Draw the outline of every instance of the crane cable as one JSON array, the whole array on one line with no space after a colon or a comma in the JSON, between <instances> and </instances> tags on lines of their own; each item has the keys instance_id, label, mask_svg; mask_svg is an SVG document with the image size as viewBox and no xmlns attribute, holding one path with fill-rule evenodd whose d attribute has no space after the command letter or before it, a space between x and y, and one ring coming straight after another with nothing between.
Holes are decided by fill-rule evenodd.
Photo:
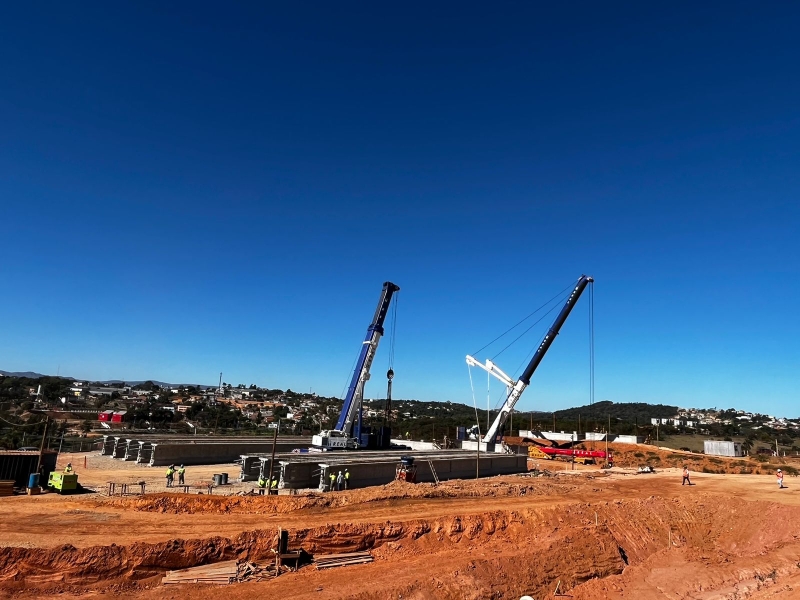
<instances>
[{"instance_id":1,"label":"crane cable","mask_svg":"<svg viewBox=\"0 0 800 600\"><path fill-rule=\"evenodd\" d=\"M576 280L553 297L538 308L501 334L478 350L472 353L473 357L485 349L490 346L538 312L562 295L568 290L573 289L578 280Z\"/></svg>"},{"instance_id":2,"label":"crane cable","mask_svg":"<svg viewBox=\"0 0 800 600\"><path fill-rule=\"evenodd\" d=\"M397 320L397 314L399 299L399 294L395 293L393 300L391 325L389 329L390 345L389 353L388 370L393 370L393 366L395 355L396 324Z\"/></svg>"},{"instance_id":3,"label":"crane cable","mask_svg":"<svg viewBox=\"0 0 800 600\"><path fill-rule=\"evenodd\" d=\"M595 398L595 365L594 332L594 282L590 282L589 310L590 330L590 335L589 362L590 360L589 373L590 378L589 387L589 397L590 405L593 405Z\"/></svg>"},{"instance_id":4,"label":"crane cable","mask_svg":"<svg viewBox=\"0 0 800 600\"><path fill-rule=\"evenodd\" d=\"M477 351L472 354L475 355L490 346L538 312L556 300L561 298L565 293L574 288L578 280L563 289L531 313L522 319L510 328ZM556 303L536 321L518 336L491 358L493 361L507 350L556 309L560 303ZM535 351L539 344L537 344L514 371L515 377L522 367L530 358ZM494 406L495 410L504 402L508 395L507 390L500 394ZM487 386L487 420L489 417L491 403L488 397L490 391ZM472 381L470 369L470 380Z\"/></svg>"},{"instance_id":5,"label":"crane cable","mask_svg":"<svg viewBox=\"0 0 800 600\"><path fill-rule=\"evenodd\" d=\"M526 334L535 326L547 317L551 313L559 307L559 303L555 303L553 307L548 310L545 314L536 321L493 357L492 356L492 360L496 359L499 356ZM542 335L542 340L544 337Z\"/></svg>"},{"instance_id":6,"label":"crane cable","mask_svg":"<svg viewBox=\"0 0 800 600\"><path fill-rule=\"evenodd\" d=\"M590 320L590 367L589 371L590 381L589 389L590 405L594 403L595 395L595 385L594 376L595 368L594 364L595 360L594 355L594 282L590 282L590 296L589 300ZM560 305L556 304L545 314L492 358L492 361L506 350L546 317ZM521 368L530 358L539 344L529 353L526 356L517 368L513 371L515 380ZM501 394L494 406L495 410L508 397L508 392ZM564 289L559 294L550 300L541 307L526 317L523 321L564 293ZM489 344L486 347L510 331L510 329ZM512 329L518 325L519 323L511 328Z\"/></svg>"},{"instance_id":7,"label":"crane cable","mask_svg":"<svg viewBox=\"0 0 800 600\"><path fill-rule=\"evenodd\" d=\"M478 442L480 443L481 436L480 427L480 420L478 414L477 404L476 400L471 368L467 365L470 382L472 393L473 404L475 411L476 425L478 429Z\"/></svg>"}]
</instances>

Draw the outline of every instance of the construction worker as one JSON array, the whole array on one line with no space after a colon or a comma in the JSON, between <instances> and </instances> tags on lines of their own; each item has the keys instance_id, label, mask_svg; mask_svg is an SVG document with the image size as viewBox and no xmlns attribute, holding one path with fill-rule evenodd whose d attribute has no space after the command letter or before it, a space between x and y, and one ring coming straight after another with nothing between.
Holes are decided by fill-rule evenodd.
<instances>
[{"instance_id":1,"label":"construction worker","mask_svg":"<svg viewBox=\"0 0 800 600\"><path fill-rule=\"evenodd\" d=\"M349 470L345 469L344 476L344 486L345 490L349 489L349 481L350 475Z\"/></svg>"},{"instance_id":2,"label":"construction worker","mask_svg":"<svg viewBox=\"0 0 800 600\"><path fill-rule=\"evenodd\" d=\"M259 495L264 495L267 483L267 481L264 477L263 475L259 475L258 483L259 491Z\"/></svg>"},{"instance_id":3,"label":"construction worker","mask_svg":"<svg viewBox=\"0 0 800 600\"><path fill-rule=\"evenodd\" d=\"M336 480L337 487L337 491L341 491L341 490L343 486L343 475L341 471L339 471Z\"/></svg>"},{"instance_id":4,"label":"construction worker","mask_svg":"<svg viewBox=\"0 0 800 600\"><path fill-rule=\"evenodd\" d=\"M330 482L330 490L328 491L333 491L334 489L336 478L336 476L332 471L329 476Z\"/></svg>"},{"instance_id":5,"label":"construction worker","mask_svg":"<svg viewBox=\"0 0 800 600\"><path fill-rule=\"evenodd\" d=\"M410 440L410 432L407 431L405 435L406 439L406 440Z\"/></svg>"},{"instance_id":6,"label":"construction worker","mask_svg":"<svg viewBox=\"0 0 800 600\"><path fill-rule=\"evenodd\" d=\"M691 485L688 466L684 465L683 470L683 476L682 485L688 484Z\"/></svg>"},{"instance_id":7,"label":"construction worker","mask_svg":"<svg viewBox=\"0 0 800 600\"><path fill-rule=\"evenodd\" d=\"M173 484L174 475L175 471L174 465L170 465L167 470L166 473L166 486L167 488L171 488Z\"/></svg>"},{"instance_id":8,"label":"construction worker","mask_svg":"<svg viewBox=\"0 0 800 600\"><path fill-rule=\"evenodd\" d=\"M181 464L177 472L178 473L179 485L185 485L185 468L183 464Z\"/></svg>"},{"instance_id":9,"label":"construction worker","mask_svg":"<svg viewBox=\"0 0 800 600\"><path fill-rule=\"evenodd\" d=\"M72 473L73 469L71 463L68 463L65 468L63 473L68 473L66 474Z\"/></svg>"},{"instance_id":10,"label":"construction worker","mask_svg":"<svg viewBox=\"0 0 800 600\"><path fill-rule=\"evenodd\" d=\"M776 473L777 477L777 481L779 486L779 489L784 489L786 486L783 485L783 473L781 469L778 469Z\"/></svg>"},{"instance_id":11,"label":"construction worker","mask_svg":"<svg viewBox=\"0 0 800 600\"><path fill-rule=\"evenodd\" d=\"M270 488L270 495L278 495L278 478L277 476L273 476L271 481Z\"/></svg>"}]
</instances>

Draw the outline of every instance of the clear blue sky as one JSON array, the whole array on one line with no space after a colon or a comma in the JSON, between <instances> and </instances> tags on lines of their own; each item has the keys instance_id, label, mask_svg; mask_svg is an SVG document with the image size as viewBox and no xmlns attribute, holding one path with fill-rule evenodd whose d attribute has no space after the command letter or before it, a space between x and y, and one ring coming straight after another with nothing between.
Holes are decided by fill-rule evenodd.
<instances>
[{"instance_id":1,"label":"clear blue sky","mask_svg":"<svg viewBox=\"0 0 800 600\"><path fill-rule=\"evenodd\" d=\"M576 3L556 8L543 3L411 3L388 8L344 3L245 3L135 3L7 3L0 10L0 195L2 231L0 235L0 368L97 379L118 378L215 383L221 370L227 381L340 395L385 279L400 284L395 397L472 402L464 358L585 272L596 277L596 399L742 408L797 416L800 384L798 294L800 155L799 5L788 3ZM582 299L518 407L545 410L588 402L588 303ZM512 372L545 331L543 325L497 361ZM381 346L367 396L383 395L388 347Z\"/></svg>"}]
</instances>

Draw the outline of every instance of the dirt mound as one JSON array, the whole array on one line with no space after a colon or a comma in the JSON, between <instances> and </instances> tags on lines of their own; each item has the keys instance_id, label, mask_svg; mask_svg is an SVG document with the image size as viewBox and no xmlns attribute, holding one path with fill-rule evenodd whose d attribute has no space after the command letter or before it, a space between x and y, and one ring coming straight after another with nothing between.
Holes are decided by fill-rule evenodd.
<instances>
[{"instance_id":1,"label":"dirt mound","mask_svg":"<svg viewBox=\"0 0 800 600\"><path fill-rule=\"evenodd\" d=\"M686 464L691 471L718 474L774 474L777 469L782 468L788 475L797 475L800 464L797 460L788 458L752 457L735 458L710 456L702 454L664 449L649 445L612 444L608 448L613 451L614 465L618 467L631 468L648 465L658 468L681 468ZM592 443L581 443L577 447L585 449L592 449ZM593 447L600 449L606 446L597 442Z\"/></svg>"},{"instance_id":2,"label":"dirt mound","mask_svg":"<svg viewBox=\"0 0 800 600\"><path fill-rule=\"evenodd\" d=\"M519 477L499 477L475 481L455 480L436 485L425 483L417 484L395 481L383 486L332 493L310 493L291 496L221 496L174 494L154 494L133 498L120 498L96 500L95 506L111 506L139 511L178 514L224 513L239 514L282 514L305 509L334 508L373 502L392 500L480 497L516 497L528 495L561 495L570 493L577 488L567 480L561 481L524 479Z\"/></svg>"}]
</instances>

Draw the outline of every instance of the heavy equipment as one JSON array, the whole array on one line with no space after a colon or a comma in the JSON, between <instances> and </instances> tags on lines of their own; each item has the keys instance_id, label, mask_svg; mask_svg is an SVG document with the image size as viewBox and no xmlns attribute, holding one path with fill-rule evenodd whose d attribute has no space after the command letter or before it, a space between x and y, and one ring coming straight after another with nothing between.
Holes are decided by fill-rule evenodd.
<instances>
[{"instance_id":1,"label":"heavy equipment","mask_svg":"<svg viewBox=\"0 0 800 600\"><path fill-rule=\"evenodd\" d=\"M312 437L312 446L323 450L338 449L354 449L365 448L370 445L370 435L362 431L362 405L365 385L370 377L370 369L381 338L384 333L384 324L393 296L400 288L392 282L384 282L377 308L362 345L335 429L322 431ZM372 445L383 448L389 448L390 430L385 425L381 430L379 436L371 438L377 441ZM394 372L391 366L387 374L390 387Z\"/></svg>"},{"instance_id":2,"label":"heavy equipment","mask_svg":"<svg viewBox=\"0 0 800 600\"><path fill-rule=\"evenodd\" d=\"M55 472L51 472L48 479L48 487L53 490L61 494L76 492L78 489L78 475L75 473Z\"/></svg>"},{"instance_id":3,"label":"heavy equipment","mask_svg":"<svg viewBox=\"0 0 800 600\"><path fill-rule=\"evenodd\" d=\"M529 458L534 458L548 460L560 459L583 464L594 464L597 459L602 459L608 463L613 464L613 455L611 451L607 452L600 450L586 450L570 448L560 448L544 446L529 446L528 451Z\"/></svg>"},{"instance_id":4,"label":"heavy equipment","mask_svg":"<svg viewBox=\"0 0 800 600\"><path fill-rule=\"evenodd\" d=\"M479 367L502 382L507 388L507 396L496 418L481 441L487 445L496 443L497 437L521 395L529 384L532 376L552 344L570 313L588 284L594 281L591 276L581 275L558 315L548 331L543 338L529 363L519 379L515 381L501 370L490 360L486 360L485 365L469 355L465 359L469 366Z\"/></svg>"},{"instance_id":5,"label":"heavy equipment","mask_svg":"<svg viewBox=\"0 0 800 600\"><path fill-rule=\"evenodd\" d=\"M396 468L396 475L395 479L401 481L405 481L409 483L417 483L417 467L414 463L414 457L410 456L403 456L398 464Z\"/></svg>"}]
</instances>

